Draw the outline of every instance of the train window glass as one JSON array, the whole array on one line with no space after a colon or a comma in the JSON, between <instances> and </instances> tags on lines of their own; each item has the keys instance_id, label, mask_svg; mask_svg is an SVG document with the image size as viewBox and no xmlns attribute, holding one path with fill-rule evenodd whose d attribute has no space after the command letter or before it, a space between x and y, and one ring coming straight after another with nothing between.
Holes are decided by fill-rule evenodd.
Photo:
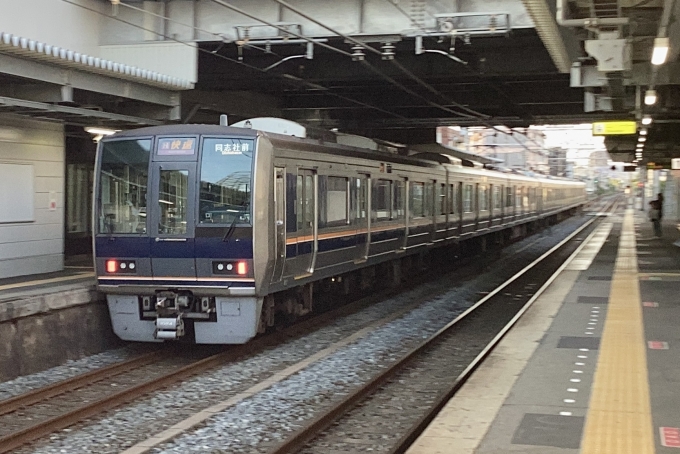
<instances>
[{"instance_id":1,"label":"train window glass","mask_svg":"<svg viewBox=\"0 0 680 454\"><path fill-rule=\"evenodd\" d=\"M151 142L150 138L142 140L128 140L102 143L99 194L98 200L99 204L97 214L99 233L143 234L147 231L146 222L147 205L146 200Z\"/></svg>"},{"instance_id":2,"label":"train window glass","mask_svg":"<svg viewBox=\"0 0 680 454\"><path fill-rule=\"evenodd\" d=\"M448 190L448 211L451 215L455 213L455 201L454 196L455 194L454 189L454 185L450 183Z\"/></svg>"},{"instance_id":3,"label":"train window glass","mask_svg":"<svg viewBox=\"0 0 680 454\"><path fill-rule=\"evenodd\" d=\"M303 206L304 208L303 197L304 192L303 185L303 175L296 175L296 204L297 226L297 231L303 230L304 223Z\"/></svg>"},{"instance_id":4,"label":"train window glass","mask_svg":"<svg viewBox=\"0 0 680 454\"><path fill-rule=\"evenodd\" d=\"M391 195L391 180L380 179L379 180L375 180L372 195L372 202L373 220L385 220L390 219Z\"/></svg>"},{"instance_id":5,"label":"train window glass","mask_svg":"<svg viewBox=\"0 0 680 454\"><path fill-rule=\"evenodd\" d=\"M357 178L356 181L357 192L358 202L356 206L356 219L360 220L362 219L366 219L367 215L367 190L368 178L363 177L361 178Z\"/></svg>"},{"instance_id":6,"label":"train window glass","mask_svg":"<svg viewBox=\"0 0 680 454\"><path fill-rule=\"evenodd\" d=\"M447 214L447 193L446 195L447 185L445 184L440 184L439 193L438 197L439 201L438 205L439 207L438 214L443 215Z\"/></svg>"},{"instance_id":7,"label":"train window glass","mask_svg":"<svg viewBox=\"0 0 680 454\"><path fill-rule=\"evenodd\" d=\"M507 185L506 190L506 199L505 206L508 207L512 207L514 203L513 197L513 187Z\"/></svg>"},{"instance_id":8,"label":"train window glass","mask_svg":"<svg viewBox=\"0 0 680 454\"><path fill-rule=\"evenodd\" d=\"M463 188L463 212L468 213L472 212L473 208L472 201L473 186L470 184L466 184Z\"/></svg>"},{"instance_id":9,"label":"train window glass","mask_svg":"<svg viewBox=\"0 0 680 454\"><path fill-rule=\"evenodd\" d=\"M329 176L327 179L326 189L325 218L327 224L346 224L348 219L348 178L334 177Z\"/></svg>"},{"instance_id":10,"label":"train window glass","mask_svg":"<svg viewBox=\"0 0 680 454\"><path fill-rule=\"evenodd\" d=\"M517 189L516 187L515 198L515 206L517 207L521 207L522 205L522 189L523 188L519 187Z\"/></svg>"},{"instance_id":11,"label":"train window glass","mask_svg":"<svg viewBox=\"0 0 680 454\"><path fill-rule=\"evenodd\" d=\"M433 215L434 211L434 186L435 188L434 182L425 184L424 208L424 215L429 217L429 216Z\"/></svg>"},{"instance_id":12,"label":"train window glass","mask_svg":"<svg viewBox=\"0 0 680 454\"><path fill-rule=\"evenodd\" d=\"M413 182L411 188L411 218L425 217L424 202L424 192L425 187L424 183Z\"/></svg>"},{"instance_id":13,"label":"train window glass","mask_svg":"<svg viewBox=\"0 0 680 454\"><path fill-rule=\"evenodd\" d=\"M314 219L314 176L310 174L305 174L304 177L305 186L304 191L304 220L305 224L304 228L309 228L313 227Z\"/></svg>"},{"instance_id":14,"label":"train window glass","mask_svg":"<svg viewBox=\"0 0 680 454\"><path fill-rule=\"evenodd\" d=\"M488 198L488 189L486 185L480 185L479 188L478 199L479 197L479 210L482 211L486 211L489 209Z\"/></svg>"},{"instance_id":15,"label":"train window glass","mask_svg":"<svg viewBox=\"0 0 680 454\"><path fill-rule=\"evenodd\" d=\"M158 226L158 233L171 235L186 234L187 230L187 200L189 177L189 172L186 170L161 170L159 177L159 202L160 215Z\"/></svg>"},{"instance_id":16,"label":"train window glass","mask_svg":"<svg viewBox=\"0 0 680 454\"><path fill-rule=\"evenodd\" d=\"M251 139L212 138L204 140L201 166L200 185L199 224L223 224L242 223L249 224L251 220L250 206L251 202L252 174L252 166L255 142Z\"/></svg>"},{"instance_id":17,"label":"train window glass","mask_svg":"<svg viewBox=\"0 0 680 454\"><path fill-rule=\"evenodd\" d=\"M405 186L404 181L393 181L393 188L394 194L392 200L393 201L392 208L392 219L403 219L405 216L405 209L404 196Z\"/></svg>"},{"instance_id":18,"label":"train window glass","mask_svg":"<svg viewBox=\"0 0 680 454\"><path fill-rule=\"evenodd\" d=\"M502 208L501 207L501 187L497 185L493 185L493 208L497 210Z\"/></svg>"}]
</instances>

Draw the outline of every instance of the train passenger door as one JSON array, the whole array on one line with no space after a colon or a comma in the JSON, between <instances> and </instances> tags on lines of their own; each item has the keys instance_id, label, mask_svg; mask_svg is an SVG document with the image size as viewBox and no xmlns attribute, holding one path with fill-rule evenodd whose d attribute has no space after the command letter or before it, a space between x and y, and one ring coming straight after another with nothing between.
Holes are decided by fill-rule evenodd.
<instances>
[{"instance_id":1,"label":"train passenger door","mask_svg":"<svg viewBox=\"0 0 680 454\"><path fill-rule=\"evenodd\" d=\"M285 195L286 191L285 176L285 169L277 167L274 173L274 220L275 224L274 228L275 232L275 259L274 268L272 276L272 282L279 282L282 277L286 256L286 204Z\"/></svg>"},{"instance_id":2,"label":"train passenger door","mask_svg":"<svg viewBox=\"0 0 680 454\"><path fill-rule=\"evenodd\" d=\"M148 204L151 218L149 223L151 239L150 244L150 252L152 273L153 277L196 277L194 241L196 186L196 162L153 162L152 170L151 200L156 202Z\"/></svg>"},{"instance_id":3,"label":"train passenger door","mask_svg":"<svg viewBox=\"0 0 680 454\"><path fill-rule=\"evenodd\" d=\"M356 213L355 218L357 233L357 238L355 258L355 262L361 262L367 259L370 243L370 195L369 193L370 179L369 175L361 174L356 180Z\"/></svg>"},{"instance_id":4,"label":"train passenger door","mask_svg":"<svg viewBox=\"0 0 680 454\"><path fill-rule=\"evenodd\" d=\"M299 169L297 176L297 198L296 202L297 224L297 252L295 272L296 276L301 277L313 273L317 247L317 227L316 176L313 170Z\"/></svg>"}]
</instances>

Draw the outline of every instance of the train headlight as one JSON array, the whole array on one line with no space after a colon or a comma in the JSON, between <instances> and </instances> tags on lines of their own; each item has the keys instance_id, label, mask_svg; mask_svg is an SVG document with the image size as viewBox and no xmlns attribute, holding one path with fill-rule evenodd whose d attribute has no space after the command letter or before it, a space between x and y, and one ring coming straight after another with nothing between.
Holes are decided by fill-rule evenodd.
<instances>
[{"instance_id":1,"label":"train headlight","mask_svg":"<svg viewBox=\"0 0 680 454\"><path fill-rule=\"evenodd\" d=\"M235 275L244 276L248 274L248 261L213 261L212 264L212 270L213 274L226 275Z\"/></svg>"},{"instance_id":2,"label":"train headlight","mask_svg":"<svg viewBox=\"0 0 680 454\"><path fill-rule=\"evenodd\" d=\"M122 260L110 259L105 261L105 268L106 272L112 274L125 273L127 274L136 272L136 262L131 260Z\"/></svg>"},{"instance_id":3,"label":"train headlight","mask_svg":"<svg viewBox=\"0 0 680 454\"><path fill-rule=\"evenodd\" d=\"M115 273L118 269L118 264L116 260L107 260L106 263L106 271L109 273Z\"/></svg>"}]
</instances>

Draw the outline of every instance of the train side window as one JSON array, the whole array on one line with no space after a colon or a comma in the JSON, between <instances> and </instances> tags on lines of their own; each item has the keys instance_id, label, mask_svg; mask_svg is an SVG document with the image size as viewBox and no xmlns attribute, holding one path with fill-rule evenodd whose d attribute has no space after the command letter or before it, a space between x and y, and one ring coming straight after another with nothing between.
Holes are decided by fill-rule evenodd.
<instances>
[{"instance_id":1,"label":"train side window","mask_svg":"<svg viewBox=\"0 0 680 454\"><path fill-rule=\"evenodd\" d=\"M479 210L482 211L486 211L489 209L488 198L488 189L486 185L480 185L478 190L479 206Z\"/></svg>"},{"instance_id":2,"label":"train side window","mask_svg":"<svg viewBox=\"0 0 680 454\"><path fill-rule=\"evenodd\" d=\"M325 180L325 186L323 189L325 193L325 198L319 197L324 205L321 211L321 226L327 226L344 225L348 223L349 206L348 208L349 178L328 176ZM319 191L322 192L321 186ZM321 177L320 179L320 187L321 185Z\"/></svg>"},{"instance_id":3,"label":"train side window","mask_svg":"<svg viewBox=\"0 0 680 454\"><path fill-rule=\"evenodd\" d=\"M434 201L434 194L435 182L430 182L425 184L424 207L424 216L428 217L433 215L435 210Z\"/></svg>"},{"instance_id":4,"label":"train side window","mask_svg":"<svg viewBox=\"0 0 680 454\"><path fill-rule=\"evenodd\" d=\"M391 202L391 180L379 179L374 182L372 197L372 204L373 220L386 220L390 219L391 213L390 214Z\"/></svg>"},{"instance_id":5,"label":"train side window","mask_svg":"<svg viewBox=\"0 0 680 454\"><path fill-rule=\"evenodd\" d=\"M521 187L517 187L516 189L515 196L515 206L519 208L522 206L522 189Z\"/></svg>"},{"instance_id":6,"label":"train side window","mask_svg":"<svg viewBox=\"0 0 680 454\"><path fill-rule=\"evenodd\" d=\"M367 218L367 208L368 196L367 198L368 183L370 180L367 176L363 175L356 179L356 195L357 199L356 208L356 220L362 220Z\"/></svg>"},{"instance_id":7,"label":"train side window","mask_svg":"<svg viewBox=\"0 0 680 454\"><path fill-rule=\"evenodd\" d=\"M508 207L512 207L514 203L513 198L513 187L511 186L507 186L506 189L506 197L505 206Z\"/></svg>"},{"instance_id":8,"label":"train side window","mask_svg":"<svg viewBox=\"0 0 680 454\"><path fill-rule=\"evenodd\" d=\"M501 207L501 187L497 185L493 185L493 209L497 210L502 208Z\"/></svg>"},{"instance_id":9,"label":"train side window","mask_svg":"<svg viewBox=\"0 0 680 454\"><path fill-rule=\"evenodd\" d=\"M303 193L304 195L303 186L303 175L296 175L296 183L297 188L296 193L296 204L297 226L297 231L303 230L304 222L304 217L303 212L304 206Z\"/></svg>"},{"instance_id":10,"label":"train side window","mask_svg":"<svg viewBox=\"0 0 680 454\"><path fill-rule=\"evenodd\" d=\"M447 197L446 193L447 185L445 184L441 184L439 190L439 196L438 194L439 201L438 205L439 207L438 214L443 215L447 214Z\"/></svg>"},{"instance_id":11,"label":"train side window","mask_svg":"<svg viewBox=\"0 0 680 454\"><path fill-rule=\"evenodd\" d=\"M463 188L463 213L469 213L473 211L472 194L473 196L473 186L470 184L465 184Z\"/></svg>"},{"instance_id":12,"label":"train side window","mask_svg":"<svg viewBox=\"0 0 680 454\"><path fill-rule=\"evenodd\" d=\"M425 201L424 199L425 187L424 183L413 182L411 186L411 218L417 218L425 216Z\"/></svg>"},{"instance_id":13,"label":"train side window","mask_svg":"<svg viewBox=\"0 0 680 454\"><path fill-rule=\"evenodd\" d=\"M449 214L454 214L455 212L455 195L454 186L453 184L449 184L448 191L448 210Z\"/></svg>"},{"instance_id":14,"label":"train side window","mask_svg":"<svg viewBox=\"0 0 680 454\"><path fill-rule=\"evenodd\" d=\"M404 181L393 181L393 195L392 202L393 200L392 211L392 219L403 219L405 212L405 199L404 197L405 185Z\"/></svg>"}]
</instances>

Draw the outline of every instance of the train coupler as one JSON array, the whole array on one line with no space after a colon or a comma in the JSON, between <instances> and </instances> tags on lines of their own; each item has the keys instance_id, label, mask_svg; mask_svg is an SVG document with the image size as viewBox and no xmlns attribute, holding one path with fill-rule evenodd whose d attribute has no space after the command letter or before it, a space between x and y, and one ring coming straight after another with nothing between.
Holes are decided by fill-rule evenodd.
<instances>
[{"instance_id":1,"label":"train coupler","mask_svg":"<svg viewBox=\"0 0 680 454\"><path fill-rule=\"evenodd\" d=\"M166 340L174 340L184 336L185 332L184 323L181 314L175 317L157 317L156 322L156 329L153 336L157 339Z\"/></svg>"}]
</instances>

